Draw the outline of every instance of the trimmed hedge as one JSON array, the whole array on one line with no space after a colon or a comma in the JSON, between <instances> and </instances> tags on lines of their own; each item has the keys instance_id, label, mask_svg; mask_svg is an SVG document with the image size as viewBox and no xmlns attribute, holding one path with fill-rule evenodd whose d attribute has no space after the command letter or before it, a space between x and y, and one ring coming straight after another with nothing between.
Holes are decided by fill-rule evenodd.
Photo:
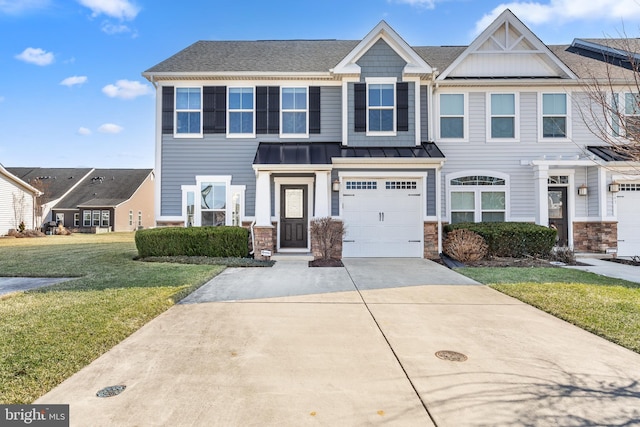
<instances>
[{"instance_id":1,"label":"trimmed hedge","mask_svg":"<svg viewBox=\"0 0 640 427\"><path fill-rule=\"evenodd\" d=\"M484 238L488 245L488 255L502 257L545 256L549 255L556 241L556 230L543 226L534 224L517 222L486 222L484 223L462 223L445 225L444 229L445 233L459 229L467 229L479 234Z\"/></svg>"},{"instance_id":2,"label":"trimmed hedge","mask_svg":"<svg viewBox=\"0 0 640 427\"><path fill-rule=\"evenodd\" d=\"M240 227L230 226L205 226L187 228L175 227L138 230L135 235L136 247L141 258L153 256L197 256L220 257L246 257L248 253L248 230Z\"/></svg>"}]
</instances>

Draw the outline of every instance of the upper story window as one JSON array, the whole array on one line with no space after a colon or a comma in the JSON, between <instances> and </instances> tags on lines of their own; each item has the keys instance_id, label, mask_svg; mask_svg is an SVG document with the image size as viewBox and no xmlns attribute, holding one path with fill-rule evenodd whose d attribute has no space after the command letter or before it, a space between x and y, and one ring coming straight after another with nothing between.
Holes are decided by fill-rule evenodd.
<instances>
[{"instance_id":1,"label":"upper story window","mask_svg":"<svg viewBox=\"0 0 640 427\"><path fill-rule=\"evenodd\" d=\"M381 84L376 83L372 84L368 84L367 93L368 123L368 132L393 132L395 129L395 85L391 83L387 84Z\"/></svg>"},{"instance_id":2,"label":"upper story window","mask_svg":"<svg viewBox=\"0 0 640 427\"><path fill-rule=\"evenodd\" d=\"M202 101L201 88L176 88L176 105L175 109L176 113L176 135L193 135L202 133L201 118L201 109Z\"/></svg>"},{"instance_id":3,"label":"upper story window","mask_svg":"<svg viewBox=\"0 0 640 427\"><path fill-rule=\"evenodd\" d=\"M292 135L299 136L308 134L308 113L307 88L300 87L292 88L285 87L281 89L281 133L283 136Z\"/></svg>"},{"instance_id":4,"label":"upper story window","mask_svg":"<svg viewBox=\"0 0 640 427\"><path fill-rule=\"evenodd\" d=\"M614 136L619 136L624 137L630 133L635 135L640 132L640 94L628 93L620 94L622 98L622 106L620 102L617 93L613 95L612 129ZM619 113L615 113L615 111L619 111Z\"/></svg>"},{"instance_id":5,"label":"upper story window","mask_svg":"<svg viewBox=\"0 0 640 427\"><path fill-rule=\"evenodd\" d=\"M493 139L497 140L504 139L518 139L517 105L517 94L511 93L493 93L489 95L489 108L488 139Z\"/></svg>"},{"instance_id":6,"label":"upper story window","mask_svg":"<svg viewBox=\"0 0 640 427\"><path fill-rule=\"evenodd\" d=\"M568 134L568 119L567 96L566 94L558 94L544 93L542 96L542 112L541 116L542 124L542 138L566 138Z\"/></svg>"},{"instance_id":7,"label":"upper story window","mask_svg":"<svg viewBox=\"0 0 640 427\"><path fill-rule=\"evenodd\" d=\"M465 139L465 96L462 94L440 94L439 102L440 112L440 139Z\"/></svg>"},{"instance_id":8,"label":"upper story window","mask_svg":"<svg viewBox=\"0 0 640 427\"><path fill-rule=\"evenodd\" d=\"M254 135L254 89L251 87L243 88L229 88L228 93L228 134L250 135Z\"/></svg>"}]
</instances>

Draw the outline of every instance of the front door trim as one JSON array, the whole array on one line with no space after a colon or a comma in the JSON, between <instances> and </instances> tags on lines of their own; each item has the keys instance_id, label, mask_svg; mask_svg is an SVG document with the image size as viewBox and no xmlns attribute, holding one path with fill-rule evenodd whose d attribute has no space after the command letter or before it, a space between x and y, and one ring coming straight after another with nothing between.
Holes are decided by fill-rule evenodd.
<instances>
[{"instance_id":1,"label":"front door trim","mask_svg":"<svg viewBox=\"0 0 640 427\"><path fill-rule=\"evenodd\" d=\"M274 177L274 187L275 192L274 196L275 208L275 220L277 223L277 252L302 252L306 253L311 251L311 240L309 232L309 222L313 217L314 207L313 203L314 199L313 195L315 178L311 176L307 177ZM281 248L280 241L281 241L280 237L281 229L280 225L281 207L281 185L294 185L307 186L307 248Z\"/></svg>"}]
</instances>

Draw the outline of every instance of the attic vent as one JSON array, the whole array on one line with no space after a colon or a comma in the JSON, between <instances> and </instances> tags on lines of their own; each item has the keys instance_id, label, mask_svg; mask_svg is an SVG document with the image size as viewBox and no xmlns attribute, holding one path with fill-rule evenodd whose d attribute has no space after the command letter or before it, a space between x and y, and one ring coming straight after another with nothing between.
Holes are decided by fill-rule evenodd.
<instances>
[{"instance_id":1,"label":"attic vent","mask_svg":"<svg viewBox=\"0 0 640 427\"><path fill-rule=\"evenodd\" d=\"M47 179L51 179L51 176L40 176L35 179L42 180Z\"/></svg>"},{"instance_id":2,"label":"attic vent","mask_svg":"<svg viewBox=\"0 0 640 427\"><path fill-rule=\"evenodd\" d=\"M106 178L103 176L97 176L90 179L94 182L98 181L101 182Z\"/></svg>"}]
</instances>

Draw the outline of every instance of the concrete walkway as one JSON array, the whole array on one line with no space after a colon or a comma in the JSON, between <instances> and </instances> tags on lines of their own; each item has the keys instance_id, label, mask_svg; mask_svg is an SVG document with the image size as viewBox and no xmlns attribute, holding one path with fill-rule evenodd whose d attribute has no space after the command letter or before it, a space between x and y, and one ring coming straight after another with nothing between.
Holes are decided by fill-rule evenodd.
<instances>
[{"instance_id":1,"label":"concrete walkway","mask_svg":"<svg viewBox=\"0 0 640 427\"><path fill-rule=\"evenodd\" d=\"M13 292L24 291L47 286L70 280L69 278L35 278L13 277L0 277L0 295L8 294Z\"/></svg>"},{"instance_id":2,"label":"concrete walkway","mask_svg":"<svg viewBox=\"0 0 640 427\"><path fill-rule=\"evenodd\" d=\"M577 261L589 265L581 266L566 266L569 268L586 271L609 277L617 278L640 283L640 266L627 265L600 259L599 257L589 256L576 256Z\"/></svg>"},{"instance_id":3,"label":"concrete walkway","mask_svg":"<svg viewBox=\"0 0 640 427\"><path fill-rule=\"evenodd\" d=\"M198 291L151 322L35 403L70 403L72 426L125 426L364 425L451 426L630 425L640 422L640 356L426 260L346 259L346 268L307 268L304 262L278 262L274 268L228 269ZM96 392L106 386L126 384L124 393L111 398L97 398ZM435 353L443 350L456 351L469 357L464 363L436 358Z\"/></svg>"}]
</instances>

